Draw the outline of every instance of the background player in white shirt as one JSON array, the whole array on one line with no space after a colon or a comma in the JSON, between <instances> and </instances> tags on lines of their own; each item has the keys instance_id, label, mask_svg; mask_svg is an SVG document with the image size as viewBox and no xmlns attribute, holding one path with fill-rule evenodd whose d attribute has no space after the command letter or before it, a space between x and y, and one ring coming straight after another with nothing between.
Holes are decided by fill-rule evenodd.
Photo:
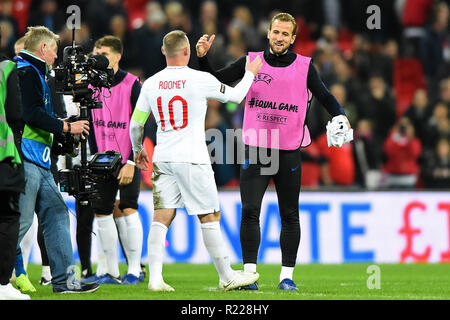
<instances>
[{"instance_id":1,"label":"background player in white shirt","mask_svg":"<svg viewBox=\"0 0 450 320\"><path fill-rule=\"evenodd\" d=\"M257 280L260 274L235 271L231 268L228 253L224 245L220 228L220 216L218 195L205 138L205 118L207 107L207 99L216 99L222 102L231 101L239 104L247 93L262 64L258 56L252 63L247 59L245 76L235 88L223 84L210 74L192 69L187 66L190 56L189 41L184 32L176 30L169 33L164 37L162 51L166 58L167 67L144 82L131 122L130 131L136 165L144 171L148 168L149 157L142 145L143 129L148 116L152 111L158 125L157 142L153 156L153 175L154 215L148 239L149 261L149 289L156 291L173 291L173 288L165 283L162 276L163 257L167 230L175 216L177 208L185 207L189 215L198 215L200 221L204 244L212 258L219 276L219 287L224 290L232 290L251 283Z\"/></svg>"}]
</instances>

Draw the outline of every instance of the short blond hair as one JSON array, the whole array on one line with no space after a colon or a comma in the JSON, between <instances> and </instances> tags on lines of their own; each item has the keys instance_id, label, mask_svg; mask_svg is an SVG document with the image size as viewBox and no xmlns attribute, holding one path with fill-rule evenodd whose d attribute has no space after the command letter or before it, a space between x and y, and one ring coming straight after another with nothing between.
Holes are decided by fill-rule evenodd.
<instances>
[{"instance_id":1,"label":"short blond hair","mask_svg":"<svg viewBox=\"0 0 450 320\"><path fill-rule=\"evenodd\" d=\"M293 25L293 30L292 35L296 35L297 29L297 25L296 21L294 17L288 13L277 13L272 19L269 26L269 31L270 29L271 31L273 22L276 20L287 22L291 22Z\"/></svg>"},{"instance_id":2,"label":"short blond hair","mask_svg":"<svg viewBox=\"0 0 450 320\"><path fill-rule=\"evenodd\" d=\"M56 42L59 40L59 36L51 31L47 27L41 26L34 26L26 28L28 29L24 37L25 38L24 43L24 49L30 51L36 51L40 44L45 43L49 45L52 44L53 41Z\"/></svg>"},{"instance_id":3,"label":"short blond hair","mask_svg":"<svg viewBox=\"0 0 450 320\"><path fill-rule=\"evenodd\" d=\"M165 35L163 39L163 47L167 57L172 57L176 55L178 51L184 48L189 45L189 41L187 37L185 32L180 30L174 30Z\"/></svg>"}]
</instances>

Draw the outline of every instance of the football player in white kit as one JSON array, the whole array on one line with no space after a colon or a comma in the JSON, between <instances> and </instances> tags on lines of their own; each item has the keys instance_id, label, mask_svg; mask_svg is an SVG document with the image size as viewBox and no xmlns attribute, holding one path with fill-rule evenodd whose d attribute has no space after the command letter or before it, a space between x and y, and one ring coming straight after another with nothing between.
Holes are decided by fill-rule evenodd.
<instances>
[{"instance_id":1,"label":"football player in white kit","mask_svg":"<svg viewBox=\"0 0 450 320\"><path fill-rule=\"evenodd\" d=\"M166 56L167 67L144 82L130 125L130 133L136 165L143 170L147 170L150 159L142 145L143 127L151 111L154 115L158 126L157 133L157 143L153 156L153 171L152 175L154 203L154 215L148 238L149 264L149 281L148 288L153 291L173 291L173 288L164 282L162 274L163 258L167 230L175 216L177 208L186 208L189 215L197 215L200 221L203 240L206 248L212 258L219 277L219 287L223 290L232 290L255 282L260 277L258 273L236 271L231 268L228 253L225 247L220 228L220 213L218 195L205 138L205 119L208 99L215 99L224 102L231 101L239 104L248 92L255 76L263 64L258 56L252 63L247 57L245 77L233 88L221 83L211 74L192 69L187 66L190 56L189 40L184 32L176 30L167 34L163 40L162 53Z\"/></svg>"}]
</instances>

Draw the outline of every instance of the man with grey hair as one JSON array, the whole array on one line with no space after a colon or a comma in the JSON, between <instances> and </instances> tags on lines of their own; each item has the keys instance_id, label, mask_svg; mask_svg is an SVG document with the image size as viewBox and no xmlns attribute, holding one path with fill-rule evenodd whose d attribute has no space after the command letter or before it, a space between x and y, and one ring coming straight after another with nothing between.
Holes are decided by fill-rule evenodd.
<instances>
[{"instance_id":1,"label":"man with grey hair","mask_svg":"<svg viewBox=\"0 0 450 320\"><path fill-rule=\"evenodd\" d=\"M24 193L19 196L19 209L21 213L18 245L32 224L35 210L42 226L51 269L52 277L53 293L64 293L91 292L98 289L98 284L81 284L74 276L74 269L75 265L70 234L70 225L67 207L54 181L50 168L50 156L53 138L66 134L79 134L83 137L89 133L89 122L84 120L71 123L59 119L54 115L52 107L51 93L47 82L48 70L57 57L57 44L58 36L44 26L29 27L25 36L24 49L20 51L16 58L19 81L22 93L24 129L22 136L22 149L26 184Z\"/></svg>"}]
</instances>

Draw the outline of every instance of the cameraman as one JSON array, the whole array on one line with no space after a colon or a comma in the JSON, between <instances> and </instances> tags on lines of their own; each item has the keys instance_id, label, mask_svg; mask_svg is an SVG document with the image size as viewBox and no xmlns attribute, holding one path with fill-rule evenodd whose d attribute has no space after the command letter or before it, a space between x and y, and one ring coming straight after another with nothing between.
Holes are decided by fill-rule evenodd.
<instances>
[{"instance_id":1,"label":"cameraman","mask_svg":"<svg viewBox=\"0 0 450 320\"><path fill-rule=\"evenodd\" d=\"M97 99L102 102L103 108L91 110L91 124L93 128L89 137L90 149L92 153L114 150L122 155L123 165L117 177L100 184L100 202L91 204L97 220L99 239L106 259L107 273L102 275L97 272L96 283L118 284L138 284L142 266L140 262L142 249L143 233L141 222L137 211L141 177L139 169L135 167L129 132L129 126L132 114L141 90L141 83L137 77L119 68L119 62L123 53L123 47L120 39L113 36L105 36L96 41L93 52L94 55L101 54L107 57L109 61L109 66L114 72L114 78L110 93L105 88ZM119 275L117 246L119 235L124 249L128 264L128 273L120 280ZM112 217L117 193L120 189L119 216Z\"/></svg>"},{"instance_id":2,"label":"cameraman","mask_svg":"<svg viewBox=\"0 0 450 320\"><path fill-rule=\"evenodd\" d=\"M68 210L50 171L50 156L54 135L59 137L62 133L87 135L89 131L89 125L87 121L78 121L71 124L58 119L53 113L51 94L47 81L48 66L52 66L57 56L57 41L59 37L44 26L29 27L25 37L24 48L16 58L24 112L23 117L25 124L22 140L22 146L26 184L25 193L20 195L19 208L21 213L19 237L18 244L32 224L35 210L42 226L51 269L53 292L62 293L93 292L99 287L95 284L83 284L72 278L69 272L75 264L72 248Z\"/></svg>"}]
</instances>

